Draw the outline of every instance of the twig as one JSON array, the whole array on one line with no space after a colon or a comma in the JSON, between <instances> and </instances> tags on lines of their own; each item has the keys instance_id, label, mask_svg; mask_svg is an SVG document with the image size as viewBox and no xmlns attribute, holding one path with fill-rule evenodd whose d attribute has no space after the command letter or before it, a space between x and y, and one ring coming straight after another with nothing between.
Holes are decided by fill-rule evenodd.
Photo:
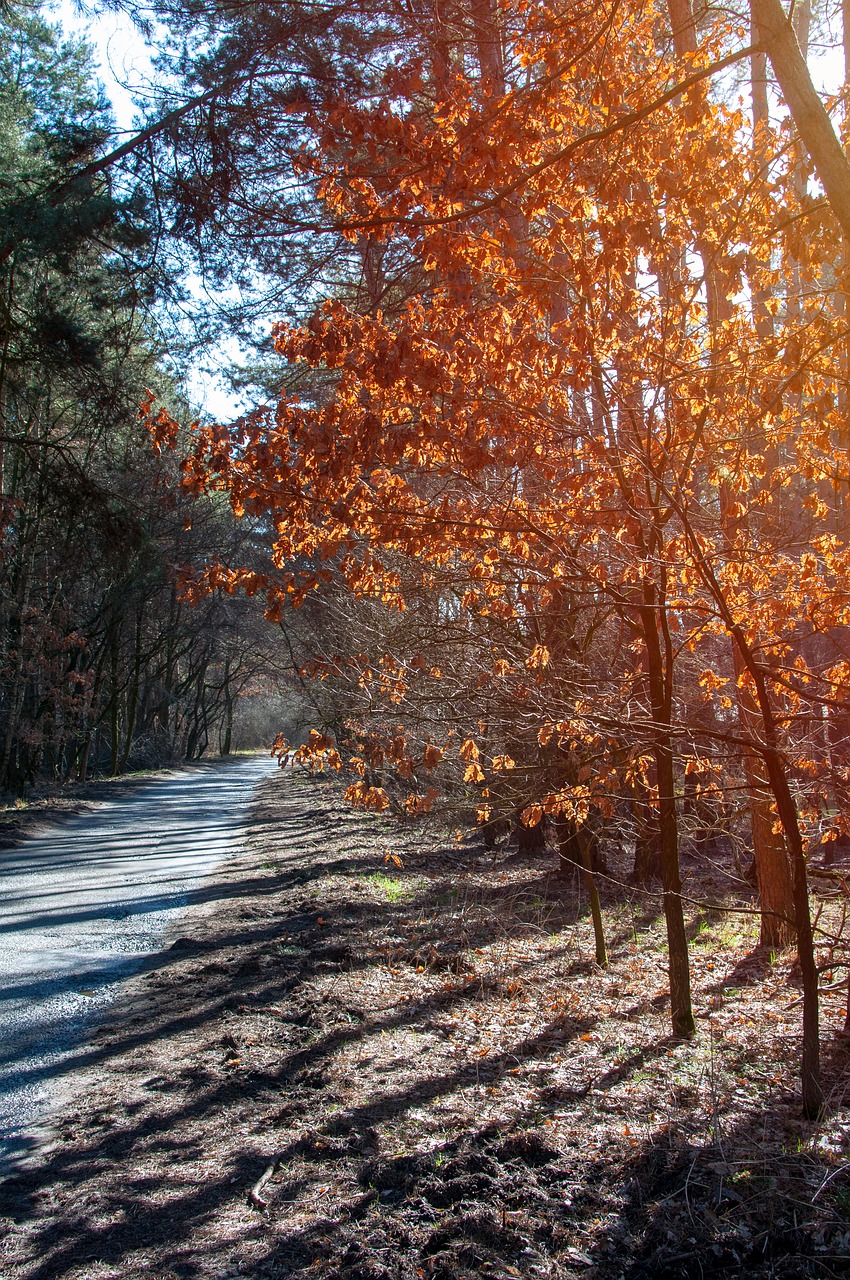
<instances>
[{"instance_id":1,"label":"twig","mask_svg":"<svg viewBox=\"0 0 850 1280\"><path fill-rule=\"evenodd\" d=\"M254 1185L248 1195L248 1199L251 1204L260 1209L267 1207L268 1201L261 1194L263 1189L273 1176L277 1168L277 1161L267 1166L263 1173Z\"/></svg>"},{"instance_id":2,"label":"twig","mask_svg":"<svg viewBox=\"0 0 850 1280\"><path fill-rule=\"evenodd\" d=\"M714 1023L709 1019L709 1077L711 1100L712 1125L716 1143L722 1159L726 1160L723 1144L722 1129L718 1113L719 1109L715 1074L714 1053Z\"/></svg>"},{"instance_id":3,"label":"twig","mask_svg":"<svg viewBox=\"0 0 850 1280\"><path fill-rule=\"evenodd\" d=\"M822 994L845 988L847 984L846 980L842 980L826 985L820 986L817 993ZM782 1006L784 1011L788 1011L803 1003L803 997L801 996L786 1006ZM831 967L838 967L837 963L836 965Z\"/></svg>"},{"instance_id":4,"label":"twig","mask_svg":"<svg viewBox=\"0 0 850 1280\"><path fill-rule=\"evenodd\" d=\"M812 1197L812 1204L815 1201L827 1185L838 1175L847 1171L850 1166L844 1164L835 1169L825 1177Z\"/></svg>"}]
</instances>

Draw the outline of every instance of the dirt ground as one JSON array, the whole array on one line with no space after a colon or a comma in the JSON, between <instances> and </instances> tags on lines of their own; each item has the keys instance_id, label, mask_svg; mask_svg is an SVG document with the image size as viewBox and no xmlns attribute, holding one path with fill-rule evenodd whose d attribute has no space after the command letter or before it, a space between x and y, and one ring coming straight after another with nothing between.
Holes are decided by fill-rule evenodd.
<instances>
[{"instance_id":1,"label":"dirt ground","mask_svg":"<svg viewBox=\"0 0 850 1280\"><path fill-rule=\"evenodd\" d=\"M52 1147L0 1188L2 1280L236 1280L241 1277L325 1280L453 1280L464 1277L696 1278L701 1277L826 1277L850 1275L850 1057L842 1039L844 994L825 972L823 1039L829 1115L816 1126L800 1120L796 1074L801 1010L792 957L760 954L754 916L689 908L698 1038L686 1045L669 1037L663 923L656 898L618 885L618 867L602 892L612 963L598 970L583 889L559 877L553 856L492 853L443 831L344 810L336 782L285 773L261 785L242 852L219 878L220 893L190 914L159 964L130 982L109 1021L71 1063ZM692 862L685 889L704 902L722 901L733 886L718 869Z\"/></svg>"}]
</instances>

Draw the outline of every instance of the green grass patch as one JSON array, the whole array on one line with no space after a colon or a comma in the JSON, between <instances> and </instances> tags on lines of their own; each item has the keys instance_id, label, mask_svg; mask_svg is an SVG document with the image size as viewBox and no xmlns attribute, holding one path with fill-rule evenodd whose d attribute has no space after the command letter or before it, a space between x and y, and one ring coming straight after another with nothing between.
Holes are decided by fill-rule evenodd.
<instances>
[{"instance_id":1,"label":"green grass patch","mask_svg":"<svg viewBox=\"0 0 850 1280\"><path fill-rule=\"evenodd\" d=\"M376 872L365 878L367 882L381 897L390 902L397 902L409 896L416 886L397 877L391 876L383 872Z\"/></svg>"}]
</instances>

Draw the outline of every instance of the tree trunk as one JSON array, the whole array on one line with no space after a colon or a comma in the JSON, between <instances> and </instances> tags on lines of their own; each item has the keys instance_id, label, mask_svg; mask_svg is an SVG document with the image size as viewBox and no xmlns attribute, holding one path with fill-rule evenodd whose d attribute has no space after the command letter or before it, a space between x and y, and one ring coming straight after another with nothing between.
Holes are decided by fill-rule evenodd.
<instances>
[{"instance_id":1,"label":"tree trunk","mask_svg":"<svg viewBox=\"0 0 850 1280\"><path fill-rule=\"evenodd\" d=\"M792 944L795 939L795 914L793 883L787 848L781 831L774 830L777 820L771 801L771 791L763 760L757 751L745 750L743 754L760 908L760 944L768 947L781 948ZM746 669L738 647L733 643L733 667L735 671L738 715L746 736L756 742L761 716L749 688L737 682Z\"/></svg>"},{"instance_id":2,"label":"tree trunk","mask_svg":"<svg viewBox=\"0 0 850 1280\"><path fill-rule=\"evenodd\" d=\"M661 877L660 837L656 815L651 806L645 788L640 780L634 779L631 784L629 801L632 812L635 829L635 848L632 880L636 885L645 886Z\"/></svg>"},{"instance_id":3,"label":"tree trunk","mask_svg":"<svg viewBox=\"0 0 850 1280\"><path fill-rule=\"evenodd\" d=\"M675 797L674 764L671 728L671 672L666 668L658 632L658 617L664 606L647 585L644 590L645 604L640 610L644 633L652 715L654 727L652 745L658 785L660 842L663 903L667 932L672 1031L675 1036L689 1039L696 1033L692 1009L687 941L684 922L678 844L678 828Z\"/></svg>"},{"instance_id":4,"label":"tree trunk","mask_svg":"<svg viewBox=\"0 0 850 1280\"><path fill-rule=\"evenodd\" d=\"M584 882L588 893L594 932L596 964L606 969L608 962L601 905L593 867L591 837L586 828L580 830L577 834L581 855Z\"/></svg>"},{"instance_id":5,"label":"tree trunk","mask_svg":"<svg viewBox=\"0 0 850 1280\"><path fill-rule=\"evenodd\" d=\"M788 855L781 833L773 830L775 825L763 763L757 754L744 750L743 759L761 912L759 941L768 946L781 947L794 941L794 916L793 893ZM735 492L724 482L720 489L720 516L726 556L730 561L741 556L740 539L749 532L747 518L739 514ZM761 717L751 694L739 681L746 668L740 649L733 640L731 648L733 670L736 678L736 700L739 720L746 739L757 740ZM732 314L722 270L716 265L705 272L711 322L712 346L716 353L719 345L717 335L722 332L722 325L731 320ZM777 460L770 457L762 439L750 446L762 448L772 467Z\"/></svg>"},{"instance_id":6,"label":"tree trunk","mask_svg":"<svg viewBox=\"0 0 850 1280\"><path fill-rule=\"evenodd\" d=\"M820 1079L819 1054L819 1012L818 979L809 906L805 854L795 805L782 760L777 750L771 746L764 755L780 818L792 856L794 897L799 962L803 989L803 1040L801 1060L801 1078L803 1109L806 1119L817 1119L822 1112L824 1100Z\"/></svg>"},{"instance_id":7,"label":"tree trunk","mask_svg":"<svg viewBox=\"0 0 850 1280\"><path fill-rule=\"evenodd\" d=\"M119 765L119 771L122 775L127 769L131 753L137 717L141 677L142 659L142 631L144 610L141 606L137 614L134 653L134 663L127 703L125 734L125 741Z\"/></svg>"},{"instance_id":8,"label":"tree trunk","mask_svg":"<svg viewBox=\"0 0 850 1280\"><path fill-rule=\"evenodd\" d=\"M846 238L850 240L850 165L824 106L814 86L805 60L801 52L793 29L780 0L751 0L751 12L760 34L760 38L769 59L799 135L809 153L830 205Z\"/></svg>"},{"instance_id":9,"label":"tree trunk","mask_svg":"<svg viewBox=\"0 0 850 1280\"><path fill-rule=\"evenodd\" d=\"M228 697L225 712L224 735L220 753L224 757L229 756L232 749L232 744L234 713L234 699Z\"/></svg>"},{"instance_id":10,"label":"tree trunk","mask_svg":"<svg viewBox=\"0 0 850 1280\"><path fill-rule=\"evenodd\" d=\"M225 660L222 690L225 702L224 723L224 733L222 738L220 735L220 756L225 757L231 753L235 697L231 694L230 681L231 661L229 657Z\"/></svg>"},{"instance_id":11,"label":"tree trunk","mask_svg":"<svg viewBox=\"0 0 850 1280\"><path fill-rule=\"evenodd\" d=\"M793 876L793 898L798 952L803 990L803 1045L801 1061L801 1076L803 1111L806 1118L815 1118L822 1112L823 1102L819 1065L819 1023L818 982L808 898L806 862L796 807L789 784L764 670L756 659L743 630L732 615L724 591L711 565L704 556L698 540L687 519L683 516L689 542L706 584L710 588L719 612L751 679L761 720L761 742L754 745L762 755L790 856Z\"/></svg>"},{"instance_id":12,"label":"tree trunk","mask_svg":"<svg viewBox=\"0 0 850 1280\"><path fill-rule=\"evenodd\" d=\"M595 835L587 826L577 827L574 821L562 817L556 823L557 840L561 870L564 874L568 868L580 868L588 894L594 933L596 962L601 967L607 967L608 961L601 907L595 876L594 855Z\"/></svg>"},{"instance_id":13,"label":"tree trunk","mask_svg":"<svg viewBox=\"0 0 850 1280\"><path fill-rule=\"evenodd\" d=\"M110 670L111 680L109 713L111 738L110 749L110 776L117 776L119 763L120 693L118 682L119 652L119 628L115 623L110 638Z\"/></svg>"},{"instance_id":14,"label":"tree trunk","mask_svg":"<svg viewBox=\"0 0 850 1280\"><path fill-rule=\"evenodd\" d=\"M767 168L768 160L766 153L767 135L770 123L767 68L767 59L763 49L757 48L750 57L750 83L752 106L752 120L755 162L754 169L756 173ZM772 336L774 328L772 316L767 306L773 291L759 287L751 289L754 320L757 334L761 339L766 340ZM759 46L760 40L758 25L750 7L750 33L752 46Z\"/></svg>"},{"instance_id":15,"label":"tree trunk","mask_svg":"<svg viewBox=\"0 0 850 1280\"><path fill-rule=\"evenodd\" d=\"M97 709L103 678L106 655L105 643L98 658L88 714L88 723L83 741L78 754L76 769L77 781L86 782L88 763L92 742L97 730ZM71 772L69 766L69 778Z\"/></svg>"}]
</instances>

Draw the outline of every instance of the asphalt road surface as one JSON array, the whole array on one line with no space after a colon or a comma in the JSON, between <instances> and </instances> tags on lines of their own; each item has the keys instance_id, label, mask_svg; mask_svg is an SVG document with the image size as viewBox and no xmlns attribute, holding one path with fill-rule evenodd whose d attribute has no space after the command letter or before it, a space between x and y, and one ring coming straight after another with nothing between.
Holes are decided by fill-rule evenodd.
<instances>
[{"instance_id":1,"label":"asphalt road surface","mask_svg":"<svg viewBox=\"0 0 850 1280\"><path fill-rule=\"evenodd\" d=\"M202 882L233 847L256 783L277 766L267 758L250 757L207 768L186 770L146 784L13 849L0 851L0 1176L33 1147L37 1126L49 1107L52 1090L70 1062L75 1049L115 995L120 982L159 950L187 904L202 893Z\"/></svg>"}]
</instances>

